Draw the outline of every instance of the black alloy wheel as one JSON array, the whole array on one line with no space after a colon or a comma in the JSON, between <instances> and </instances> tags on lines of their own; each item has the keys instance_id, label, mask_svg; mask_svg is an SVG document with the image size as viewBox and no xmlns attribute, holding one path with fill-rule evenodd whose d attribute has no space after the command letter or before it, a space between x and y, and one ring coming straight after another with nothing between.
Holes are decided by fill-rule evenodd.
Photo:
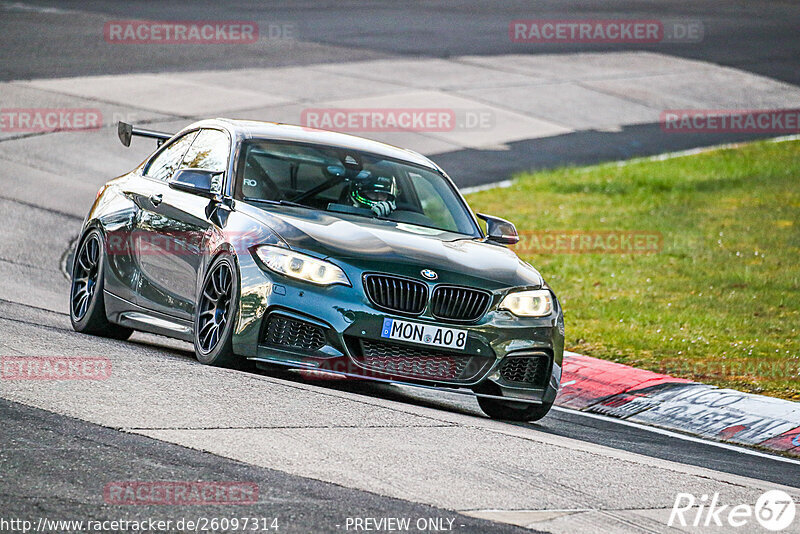
<instances>
[{"instance_id":1,"label":"black alloy wheel","mask_svg":"<svg viewBox=\"0 0 800 534\"><path fill-rule=\"evenodd\" d=\"M87 233L81 242L73 263L70 297L70 318L74 331L117 339L126 339L132 334L133 330L110 322L106 315L103 290L104 286L104 243L103 234L95 228Z\"/></svg>"},{"instance_id":2,"label":"black alloy wheel","mask_svg":"<svg viewBox=\"0 0 800 534\"><path fill-rule=\"evenodd\" d=\"M71 302L71 310L75 319L80 320L85 317L97 287L99 270L100 250L101 246L99 236L95 233L91 233L84 241L79 252L76 257L72 283Z\"/></svg>"},{"instance_id":3,"label":"black alloy wheel","mask_svg":"<svg viewBox=\"0 0 800 534\"><path fill-rule=\"evenodd\" d=\"M203 352L207 353L213 350L219 341L229 318L229 312L231 297L232 275L229 266L222 261L215 268L207 280L201 295L199 310L199 327L197 337L199 345Z\"/></svg>"},{"instance_id":4,"label":"black alloy wheel","mask_svg":"<svg viewBox=\"0 0 800 534\"><path fill-rule=\"evenodd\" d=\"M239 286L237 265L232 256L224 253L212 263L207 272L197 303L194 327L194 342L197 359L204 364L226 367L244 367L243 359L236 356L233 352L233 332L238 310L238 298Z\"/></svg>"}]
</instances>

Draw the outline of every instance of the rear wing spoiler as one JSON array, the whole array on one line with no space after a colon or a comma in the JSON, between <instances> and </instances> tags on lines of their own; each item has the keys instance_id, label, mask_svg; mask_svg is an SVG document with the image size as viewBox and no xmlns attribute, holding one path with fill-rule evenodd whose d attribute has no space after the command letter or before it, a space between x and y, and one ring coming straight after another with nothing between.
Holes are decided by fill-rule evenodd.
<instances>
[{"instance_id":1,"label":"rear wing spoiler","mask_svg":"<svg viewBox=\"0 0 800 534\"><path fill-rule=\"evenodd\" d=\"M126 147L130 147L132 136L137 136L156 139L159 147L167 140L171 138L174 134L139 128L127 123L119 121L118 126L118 136L121 142Z\"/></svg>"}]
</instances>

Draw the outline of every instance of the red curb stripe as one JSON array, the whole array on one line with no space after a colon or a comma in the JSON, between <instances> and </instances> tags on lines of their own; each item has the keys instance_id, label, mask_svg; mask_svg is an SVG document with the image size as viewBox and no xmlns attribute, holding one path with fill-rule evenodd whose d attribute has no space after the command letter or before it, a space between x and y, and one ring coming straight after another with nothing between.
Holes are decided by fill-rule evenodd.
<instances>
[{"instance_id":1,"label":"red curb stripe","mask_svg":"<svg viewBox=\"0 0 800 534\"><path fill-rule=\"evenodd\" d=\"M778 436L773 437L758 444L761 447L769 448L775 450L789 452L795 454L800 455L800 426Z\"/></svg>"},{"instance_id":2,"label":"red curb stripe","mask_svg":"<svg viewBox=\"0 0 800 534\"><path fill-rule=\"evenodd\" d=\"M798 419L800 404L774 398L721 389L704 384L573 353L565 353L561 381L562 386L555 403L559 406L626 419L646 425L686 432L702 437L744 445L753 445L800 456L800 426L792 428Z\"/></svg>"},{"instance_id":3,"label":"red curb stripe","mask_svg":"<svg viewBox=\"0 0 800 534\"><path fill-rule=\"evenodd\" d=\"M556 400L556 405L581 410L599 402L611 396L668 383L683 384L692 382L687 380L586 356L571 353L564 356L564 362L561 381L562 387Z\"/></svg>"}]
</instances>

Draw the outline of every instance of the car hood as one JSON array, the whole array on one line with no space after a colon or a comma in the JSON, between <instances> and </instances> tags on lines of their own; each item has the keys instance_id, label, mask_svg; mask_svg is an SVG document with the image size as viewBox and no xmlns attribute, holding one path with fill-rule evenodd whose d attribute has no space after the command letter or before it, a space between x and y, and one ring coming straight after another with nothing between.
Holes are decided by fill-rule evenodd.
<instances>
[{"instance_id":1,"label":"car hood","mask_svg":"<svg viewBox=\"0 0 800 534\"><path fill-rule=\"evenodd\" d=\"M292 249L319 257L343 261L365 271L389 272L420 278L420 269L433 269L439 276L437 282L459 284L477 284L488 289L522 286L540 286L543 282L537 270L518 258L514 252L505 247L454 233L424 228L418 226L348 215L281 206L273 210L256 209L254 215L265 223Z\"/></svg>"}]
</instances>

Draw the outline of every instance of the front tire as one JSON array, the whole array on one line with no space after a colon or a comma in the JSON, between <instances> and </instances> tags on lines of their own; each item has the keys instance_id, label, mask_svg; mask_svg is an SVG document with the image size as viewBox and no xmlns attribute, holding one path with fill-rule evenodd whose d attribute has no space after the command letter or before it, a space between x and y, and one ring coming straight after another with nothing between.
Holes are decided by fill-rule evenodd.
<instances>
[{"instance_id":1,"label":"front tire","mask_svg":"<svg viewBox=\"0 0 800 534\"><path fill-rule=\"evenodd\" d=\"M104 301L104 241L102 233L98 229L93 229L83 238L76 252L73 264L70 297L70 317L73 328L77 332L123 340L128 339L134 330L109 322L106 315Z\"/></svg>"},{"instance_id":2,"label":"front tire","mask_svg":"<svg viewBox=\"0 0 800 534\"><path fill-rule=\"evenodd\" d=\"M537 421L545 417L552 407L553 403L534 404L510 401L506 401L482 397L477 397L480 408L491 418L495 419L518 422L528 422ZM477 393L484 393L499 396L501 395L500 389L492 384L492 388L483 388Z\"/></svg>"},{"instance_id":3,"label":"front tire","mask_svg":"<svg viewBox=\"0 0 800 534\"><path fill-rule=\"evenodd\" d=\"M243 361L233 352L233 333L238 311L239 291L239 283L238 270L235 262L229 254L222 254L212 262L204 279L197 304L194 325L194 343L196 358L203 364L222 367L239 367Z\"/></svg>"}]
</instances>

